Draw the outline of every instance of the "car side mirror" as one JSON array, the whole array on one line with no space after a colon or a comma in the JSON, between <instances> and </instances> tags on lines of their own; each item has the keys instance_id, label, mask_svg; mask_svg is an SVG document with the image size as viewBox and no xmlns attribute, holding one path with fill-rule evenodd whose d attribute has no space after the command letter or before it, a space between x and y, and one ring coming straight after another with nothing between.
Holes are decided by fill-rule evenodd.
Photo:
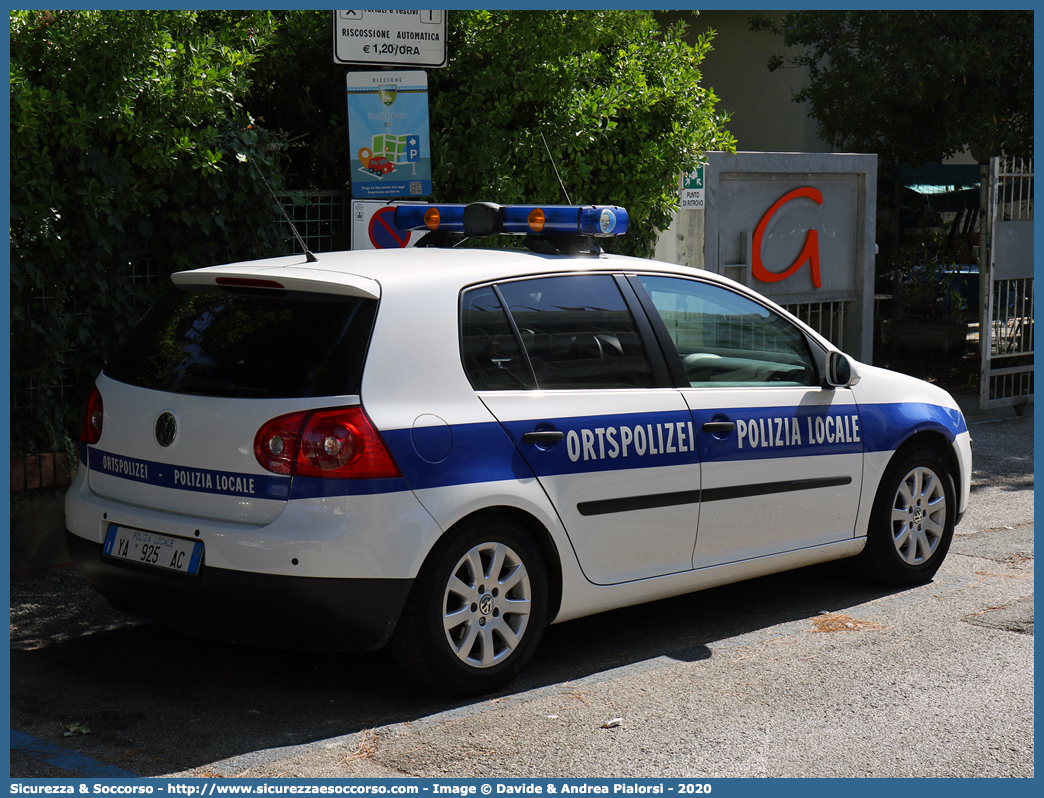
<instances>
[{"instance_id":1,"label":"car side mirror","mask_svg":"<svg viewBox=\"0 0 1044 798\"><path fill-rule=\"evenodd\" d=\"M828 354L826 374L824 381L824 388L849 387L853 386L859 382L860 377L851 360L843 353L836 351L832 351Z\"/></svg>"}]
</instances>

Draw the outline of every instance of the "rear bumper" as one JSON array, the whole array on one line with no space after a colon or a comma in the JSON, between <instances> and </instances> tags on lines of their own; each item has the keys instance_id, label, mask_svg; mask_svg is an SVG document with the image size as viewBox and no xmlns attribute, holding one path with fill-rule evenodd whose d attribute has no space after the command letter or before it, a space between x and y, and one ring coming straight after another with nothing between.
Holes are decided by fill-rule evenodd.
<instances>
[{"instance_id":1,"label":"rear bumper","mask_svg":"<svg viewBox=\"0 0 1044 798\"><path fill-rule=\"evenodd\" d=\"M119 610L136 616L154 620L188 634L267 647L316 651L356 651L380 648L391 638L412 584L412 579L368 578L338 579L273 575L202 566L196 577L165 573L152 568L114 562L101 556L102 546L66 531L66 544L78 572Z\"/></svg>"}]
</instances>

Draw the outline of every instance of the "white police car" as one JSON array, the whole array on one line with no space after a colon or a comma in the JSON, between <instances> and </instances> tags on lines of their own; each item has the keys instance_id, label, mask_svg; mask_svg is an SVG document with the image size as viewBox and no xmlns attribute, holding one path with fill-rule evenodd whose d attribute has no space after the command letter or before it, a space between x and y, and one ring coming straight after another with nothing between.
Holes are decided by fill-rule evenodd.
<instances>
[{"instance_id":1,"label":"white police car","mask_svg":"<svg viewBox=\"0 0 1044 798\"><path fill-rule=\"evenodd\" d=\"M119 608L199 635L316 650L369 650L392 642L407 673L452 693L493 691L513 679L533 653L546 624L832 559L857 556L871 576L898 585L929 580L940 566L970 495L971 441L961 410L947 393L925 382L851 361L808 327L746 287L697 269L600 253L592 238L626 230L627 212L613 208L404 206L396 212L399 228L435 228L434 236L530 231L533 251L438 248L323 254L317 263L297 255L176 273L172 295L149 312L99 377L84 412L79 470L67 496L67 544L80 572Z\"/></svg>"}]
</instances>

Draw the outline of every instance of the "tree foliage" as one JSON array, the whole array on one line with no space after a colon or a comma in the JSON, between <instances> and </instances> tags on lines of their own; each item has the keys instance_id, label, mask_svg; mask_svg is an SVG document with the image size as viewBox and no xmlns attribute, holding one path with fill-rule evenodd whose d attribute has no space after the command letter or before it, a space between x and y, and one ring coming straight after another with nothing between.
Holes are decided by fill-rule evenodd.
<instances>
[{"instance_id":1,"label":"tree foliage","mask_svg":"<svg viewBox=\"0 0 1044 798\"><path fill-rule=\"evenodd\" d=\"M565 202L556 169L573 204L614 203L627 207L632 217L632 231L614 243L628 254L651 255L657 229L666 229L677 206L677 174L694 169L706 150L735 150L735 141L724 127L728 117L715 111L716 95L701 83L700 64L711 48L712 31L700 36L695 45L686 44L682 25L661 32L650 11L475 11L452 15L452 64L432 76L432 149L437 168L440 201Z\"/></svg>"},{"instance_id":2,"label":"tree foliage","mask_svg":"<svg viewBox=\"0 0 1044 798\"><path fill-rule=\"evenodd\" d=\"M259 174L279 180L271 162L278 138L253 124L238 102L248 87L250 70L269 33L268 15L183 11L15 11L11 13L11 300L12 384L20 394L12 413L13 445L26 452L61 446L77 425L78 405L93 376L151 299L152 289L140 283L137 291L127 290L146 269L161 277L179 269L271 254L279 239L273 220L273 201ZM61 395L62 384L72 386L75 396ZM69 359L70 350L84 353Z\"/></svg>"},{"instance_id":3,"label":"tree foliage","mask_svg":"<svg viewBox=\"0 0 1044 798\"><path fill-rule=\"evenodd\" d=\"M447 67L429 70L430 131L435 202L566 202L555 173L556 166L573 203L616 203L629 208L632 230L614 244L627 253L651 254L656 228L665 229L677 204L677 174L695 167L705 150L735 150L735 141L725 128L727 116L715 110L717 96L701 83L700 63L711 49L712 31L699 36L695 45L686 44L682 25L662 32L650 11L451 11ZM256 116L286 131L291 144L290 178L295 187L334 188L349 183L344 67L330 68L330 12L279 12L279 29L260 67L247 105Z\"/></svg>"},{"instance_id":4,"label":"tree foliage","mask_svg":"<svg viewBox=\"0 0 1044 798\"><path fill-rule=\"evenodd\" d=\"M770 56L769 70L798 65L808 69L808 84L793 97L796 102L808 102L811 116L818 121L820 136L840 150L877 153L883 169L901 163L937 162L970 146L985 155L1031 156L1033 147L1033 11L819 11L788 12L780 20L752 17L751 29L775 32L792 52Z\"/></svg>"},{"instance_id":5,"label":"tree foliage","mask_svg":"<svg viewBox=\"0 0 1044 798\"><path fill-rule=\"evenodd\" d=\"M272 29L262 57L254 64L251 84L243 99L244 107L267 128L283 131L287 146L281 153L280 165L287 187L304 190L338 190L346 188L351 179L348 142L345 66L334 63L332 55L332 24L330 11L284 11L271 11Z\"/></svg>"}]
</instances>

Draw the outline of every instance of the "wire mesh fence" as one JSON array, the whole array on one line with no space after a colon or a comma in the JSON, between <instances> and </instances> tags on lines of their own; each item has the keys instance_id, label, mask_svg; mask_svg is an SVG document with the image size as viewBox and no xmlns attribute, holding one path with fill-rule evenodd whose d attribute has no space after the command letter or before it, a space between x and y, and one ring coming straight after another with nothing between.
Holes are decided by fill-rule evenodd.
<instances>
[{"instance_id":1,"label":"wire mesh fence","mask_svg":"<svg viewBox=\"0 0 1044 798\"><path fill-rule=\"evenodd\" d=\"M351 198L346 191L318 191L314 192L297 192L282 195L280 199L286 212L311 252L326 252L349 248L348 235L348 217ZM286 218L279 214L276 223L284 230L283 238L295 254L303 254Z\"/></svg>"}]
</instances>

